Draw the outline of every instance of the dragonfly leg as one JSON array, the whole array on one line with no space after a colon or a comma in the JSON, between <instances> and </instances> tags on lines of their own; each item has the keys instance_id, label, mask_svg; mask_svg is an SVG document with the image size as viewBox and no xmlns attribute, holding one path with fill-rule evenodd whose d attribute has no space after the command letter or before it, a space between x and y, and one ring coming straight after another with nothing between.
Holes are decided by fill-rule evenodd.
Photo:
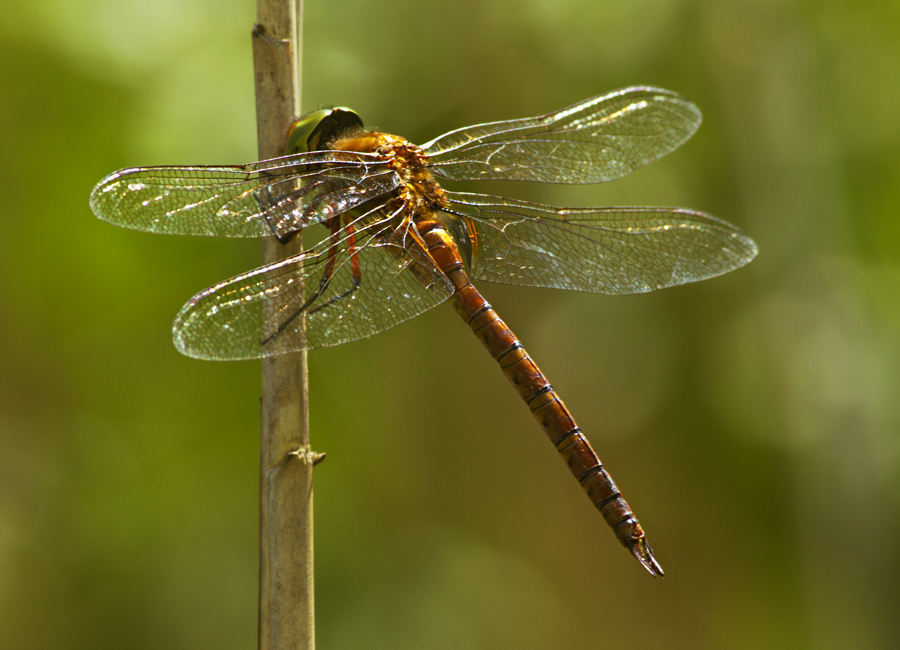
<instances>
[{"instance_id":1,"label":"dragonfly leg","mask_svg":"<svg viewBox=\"0 0 900 650\"><path fill-rule=\"evenodd\" d=\"M351 287L347 290L311 310L310 313L314 313L334 303L346 298L356 291L361 286L361 268L358 256L358 250L356 246L356 241L355 230L351 223L346 225L345 230L347 237L347 244L350 257L350 261L352 274L352 280Z\"/></svg>"},{"instance_id":2,"label":"dragonfly leg","mask_svg":"<svg viewBox=\"0 0 900 650\"><path fill-rule=\"evenodd\" d=\"M271 334L260 342L263 345L267 344L286 329L295 319L308 309L310 305L320 298L328 288L333 277L334 267L339 246L336 237L340 230L340 218L335 218L331 224L331 238L336 241L328 250L325 269L320 280L318 288L306 301ZM313 308L309 313L313 313L348 296L358 289L361 284L361 271L356 244L355 230L351 223L346 225L345 230L347 237L352 273L352 283L350 288L346 291Z\"/></svg>"},{"instance_id":3,"label":"dragonfly leg","mask_svg":"<svg viewBox=\"0 0 900 650\"><path fill-rule=\"evenodd\" d=\"M317 299L325 292L329 285L332 277L338 246L336 239L336 235L340 230L340 219L334 219L331 224L331 233L330 238L336 241L328 250L325 268L318 287L314 293L306 299L304 303L290 316L283 322L278 327L274 332L261 341L262 346L267 344L280 334ZM296 233L291 233L289 237Z\"/></svg>"}]
</instances>

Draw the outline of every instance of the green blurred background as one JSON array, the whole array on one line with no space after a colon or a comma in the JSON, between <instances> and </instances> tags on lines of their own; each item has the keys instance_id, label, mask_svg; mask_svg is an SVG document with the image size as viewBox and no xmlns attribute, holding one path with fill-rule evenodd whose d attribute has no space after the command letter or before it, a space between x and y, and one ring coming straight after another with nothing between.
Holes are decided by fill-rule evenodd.
<instances>
[{"instance_id":1,"label":"green blurred background","mask_svg":"<svg viewBox=\"0 0 900 650\"><path fill-rule=\"evenodd\" d=\"M762 250L752 265L722 278L647 295L611 297L489 285L481 288L544 368L641 517L668 578L653 581L614 539L487 354L449 307L441 307L370 340L310 353L313 448L329 453L316 478L317 636L322 649L524 649L613 647L711 649L900 648L900 218L900 6L897 2L762 2L743 0L332 2L308 0L305 11L303 106L351 105L373 126L419 141L470 123L535 115L626 85L651 84L678 91L702 107L705 125L681 150L620 182L588 188L480 184L469 188L562 205L681 205L711 212L747 230ZM178 356L170 341L171 320L185 300L204 287L259 264L258 242L158 237L114 228L92 217L86 200L94 182L119 167L169 163L234 163L256 159L250 33L256 10L251 0L2 1L0 26L0 647L14 649L248 649L256 645L258 363L203 363Z\"/></svg>"}]
</instances>

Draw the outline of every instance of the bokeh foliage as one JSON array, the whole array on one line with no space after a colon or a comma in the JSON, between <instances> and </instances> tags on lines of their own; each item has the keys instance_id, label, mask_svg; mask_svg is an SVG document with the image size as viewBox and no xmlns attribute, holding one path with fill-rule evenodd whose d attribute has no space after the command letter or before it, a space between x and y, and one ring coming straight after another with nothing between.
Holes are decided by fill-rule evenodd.
<instances>
[{"instance_id":1,"label":"bokeh foliage","mask_svg":"<svg viewBox=\"0 0 900 650\"><path fill-rule=\"evenodd\" d=\"M304 106L354 106L369 124L420 141L465 124L539 114L624 85L653 84L680 92L702 107L705 125L683 149L622 181L590 189L499 184L476 189L563 205L620 204L680 205L709 211L741 226L758 241L762 253L747 269L700 284L642 296L613 298L496 286L481 287L559 389L641 518L669 577L655 582L618 546L481 346L445 306L373 339L310 354L312 440L329 457L316 471L317 634L321 648L459 649L628 647L709 649L886 648L900 646L900 254L900 5L894 2L693 1L308 2L305 8ZM256 243L156 237L112 228L91 216L86 200L93 183L117 167L148 164L246 162L255 156L249 1L38 0L3 4L0 14L0 528L0 639L8 648L252 648L255 644L258 363L202 363L177 356L168 336L173 315L192 293L259 263Z\"/></svg>"}]
</instances>

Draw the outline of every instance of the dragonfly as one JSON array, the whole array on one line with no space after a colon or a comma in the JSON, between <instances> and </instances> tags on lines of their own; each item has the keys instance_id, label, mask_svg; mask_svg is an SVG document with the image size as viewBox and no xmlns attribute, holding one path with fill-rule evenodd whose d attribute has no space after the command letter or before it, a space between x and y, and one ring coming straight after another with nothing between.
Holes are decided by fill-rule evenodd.
<instances>
[{"instance_id":1,"label":"dragonfly","mask_svg":"<svg viewBox=\"0 0 900 650\"><path fill-rule=\"evenodd\" d=\"M302 252L216 284L192 297L177 315L172 332L177 349L188 356L216 360L252 359L341 344L369 337L449 300L499 365L617 538L652 576L664 576L639 521L565 405L516 336L472 284L473 280L611 294L641 293L717 276L747 264L758 252L753 240L730 224L697 210L662 207L558 208L515 199L444 189L438 181L513 180L589 185L618 179L676 149L696 131L702 118L698 107L676 93L652 87L630 87L586 100L547 115L480 124L454 130L419 146L390 133L366 130L358 113L344 107L317 111L293 123L287 133L287 155L246 165L138 167L113 172L93 189L89 203L97 217L120 226L155 233L231 237L276 237L283 243L315 223L328 229L321 241Z\"/></svg>"}]
</instances>

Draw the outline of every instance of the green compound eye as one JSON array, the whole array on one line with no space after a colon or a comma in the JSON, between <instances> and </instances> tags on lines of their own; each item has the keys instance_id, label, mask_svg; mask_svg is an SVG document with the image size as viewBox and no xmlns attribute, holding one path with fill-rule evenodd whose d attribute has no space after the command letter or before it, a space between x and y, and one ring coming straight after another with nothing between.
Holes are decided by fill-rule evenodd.
<instances>
[{"instance_id":1,"label":"green compound eye","mask_svg":"<svg viewBox=\"0 0 900 650\"><path fill-rule=\"evenodd\" d=\"M295 154L325 149L337 137L349 132L360 130L363 126L363 122L356 112L344 107L338 107L331 109L321 110L313 112L292 124L289 131L287 146L287 154Z\"/></svg>"}]
</instances>

